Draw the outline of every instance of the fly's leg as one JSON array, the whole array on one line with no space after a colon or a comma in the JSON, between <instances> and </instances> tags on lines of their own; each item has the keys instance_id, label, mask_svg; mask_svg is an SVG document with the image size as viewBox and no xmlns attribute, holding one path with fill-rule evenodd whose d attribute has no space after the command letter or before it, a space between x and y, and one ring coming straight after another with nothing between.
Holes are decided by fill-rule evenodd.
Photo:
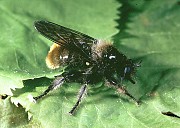
<instances>
[{"instance_id":1,"label":"fly's leg","mask_svg":"<svg viewBox=\"0 0 180 128\"><path fill-rule=\"evenodd\" d=\"M118 92L126 95L132 99L132 100L136 102L137 105L141 104L140 103L140 101L138 100L127 91L123 86L119 85L116 79L112 77L107 77L107 81L109 82L111 87L115 88Z\"/></svg>"},{"instance_id":2,"label":"fly's leg","mask_svg":"<svg viewBox=\"0 0 180 128\"><path fill-rule=\"evenodd\" d=\"M79 92L78 99L76 103L73 107L69 113L70 113L72 116L74 112L79 105L82 99L86 93L87 89L87 84L86 84L82 86Z\"/></svg>"},{"instance_id":3,"label":"fly's leg","mask_svg":"<svg viewBox=\"0 0 180 128\"><path fill-rule=\"evenodd\" d=\"M83 75L84 76L85 76L82 72L76 71L71 71L69 72L65 72L62 74L56 77L52 84L40 95L36 97L32 97L36 100L37 100L45 96L51 91L63 85L64 82L80 82L81 80L81 83L84 79ZM72 116L74 112L79 105L82 99L86 93L87 89L87 84L84 84L81 88L79 92L78 99L77 101L69 113L70 113Z\"/></svg>"},{"instance_id":4,"label":"fly's leg","mask_svg":"<svg viewBox=\"0 0 180 128\"><path fill-rule=\"evenodd\" d=\"M45 96L51 91L55 89L57 89L57 88L62 86L64 82L76 82L77 78L79 81L82 76L82 73L78 71L68 71L70 72L65 72L60 75L55 77L55 79L49 87L40 95L36 97L32 97L36 100L37 100Z\"/></svg>"},{"instance_id":5,"label":"fly's leg","mask_svg":"<svg viewBox=\"0 0 180 128\"><path fill-rule=\"evenodd\" d=\"M63 84L65 80L65 78L61 76L57 77L56 77L52 84L40 95L39 96L33 97L36 101L41 98L48 94L49 92L63 85Z\"/></svg>"},{"instance_id":6,"label":"fly's leg","mask_svg":"<svg viewBox=\"0 0 180 128\"><path fill-rule=\"evenodd\" d=\"M140 103L140 101L138 100L127 91L123 86L119 87L114 86L117 90L118 92L126 95L132 99L134 102L135 100L135 102L138 106Z\"/></svg>"}]
</instances>

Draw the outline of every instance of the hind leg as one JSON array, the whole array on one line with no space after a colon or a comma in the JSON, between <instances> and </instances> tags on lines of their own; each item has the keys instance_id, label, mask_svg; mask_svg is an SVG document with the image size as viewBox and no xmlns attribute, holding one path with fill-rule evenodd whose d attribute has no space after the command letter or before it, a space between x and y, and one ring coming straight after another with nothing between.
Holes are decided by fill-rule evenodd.
<instances>
[{"instance_id":1,"label":"hind leg","mask_svg":"<svg viewBox=\"0 0 180 128\"><path fill-rule=\"evenodd\" d=\"M73 107L69 113L70 113L72 116L74 112L79 105L82 99L86 93L87 89L87 84L86 84L82 86L79 92L78 99L76 103Z\"/></svg>"},{"instance_id":2,"label":"hind leg","mask_svg":"<svg viewBox=\"0 0 180 128\"><path fill-rule=\"evenodd\" d=\"M34 97L32 97L36 100L37 100L45 96L51 91L55 89L57 89L57 88L62 86L64 82L76 82L76 80L80 80L82 73L77 71L72 71L68 72L64 72L64 73L60 75L55 77L55 79L52 83L41 95Z\"/></svg>"},{"instance_id":3,"label":"hind leg","mask_svg":"<svg viewBox=\"0 0 180 128\"><path fill-rule=\"evenodd\" d=\"M33 97L36 101L41 98L48 94L49 92L63 85L64 81L65 81L64 77L56 77L54 81L52 83L41 95L34 97Z\"/></svg>"}]
</instances>

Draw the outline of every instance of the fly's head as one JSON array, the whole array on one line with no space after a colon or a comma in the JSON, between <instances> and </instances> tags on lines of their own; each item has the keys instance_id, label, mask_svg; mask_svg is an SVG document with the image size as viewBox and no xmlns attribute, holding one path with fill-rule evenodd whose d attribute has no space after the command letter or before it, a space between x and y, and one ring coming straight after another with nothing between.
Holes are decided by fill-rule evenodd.
<instances>
[{"instance_id":1,"label":"fly's head","mask_svg":"<svg viewBox=\"0 0 180 128\"><path fill-rule=\"evenodd\" d=\"M117 49L111 46L106 49L106 53L105 51L103 55L104 62L107 68L105 69L110 71L109 72L109 73L112 72L115 74L117 74L118 77L120 77L121 81L125 79L130 81L134 84L136 83L132 80L132 76L135 74L137 67L140 67L140 63L142 62L134 63L132 59L127 59L127 58L124 54L120 53Z\"/></svg>"}]
</instances>

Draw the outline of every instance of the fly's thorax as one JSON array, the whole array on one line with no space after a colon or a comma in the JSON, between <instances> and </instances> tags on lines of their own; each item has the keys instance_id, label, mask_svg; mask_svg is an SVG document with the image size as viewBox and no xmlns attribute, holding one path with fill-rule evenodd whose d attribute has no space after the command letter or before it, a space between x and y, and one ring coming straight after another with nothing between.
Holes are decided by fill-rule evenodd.
<instances>
[{"instance_id":1,"label":"fly's thorax","mask_svg":"<svg viewBox=\"0 0 180 128\"><path fill-rule=\"evenodd\" d=\"M93 46L92 47L93 58L95 59L99 59L104 61L106 63L110 64L121 63L123 64L127 59L127 57L123 54L118 51L112 44L112 43L104 41L99 40L99 42Z\"/></svg>"},{"instance_id":2,"label":"fly's thorax","mask_svg":"<svg viewBox=\"0 0 180 128\"><path fill-rule=\"evenodd\" d=\"M63 48L59 45L55 43L50 47L50 49L46 58L46 64L48 68L53 69L59 68L61 65L65 64L65 63L69 56L69 52L65 49Z\"/></svg>"},{"instance_id":3,"label":"fly's thorax","mask_svg":"<svg viewBox=\"0 0 180 128\"><path fill-rule=\"evenodd\" d=\"M103 53L107 51L106 50L109 48L107 47L112 47L112 43L100 40L96 43L98 44L93 44L92 49L91 47L92 52L92 56L94 60L98 60L102 58L103 57Z\"/></svg>"}]
</instances>

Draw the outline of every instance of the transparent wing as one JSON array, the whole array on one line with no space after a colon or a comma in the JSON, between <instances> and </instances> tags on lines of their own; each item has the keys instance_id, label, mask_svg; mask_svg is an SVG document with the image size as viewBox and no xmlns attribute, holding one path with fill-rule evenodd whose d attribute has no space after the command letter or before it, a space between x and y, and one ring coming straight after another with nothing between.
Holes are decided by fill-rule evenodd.
<instances>
[{"instance_id":1,"label":"transparent wing","mask_svg":"<svg viewBox=\"0 0 180 128\"><path fill-rule=\"evenodd\" d=\"M73 51L77 53L77 54L81 54L84 57L90 59L91 57L91 47L92 45L97 43L97 40L87 35L71 29L56 24L48 21L36 21L34 24L35 27L37 31L41 33L42 35L56 43L62 46L66 49L70 51Z\"/></svg>"}]
</instances>

